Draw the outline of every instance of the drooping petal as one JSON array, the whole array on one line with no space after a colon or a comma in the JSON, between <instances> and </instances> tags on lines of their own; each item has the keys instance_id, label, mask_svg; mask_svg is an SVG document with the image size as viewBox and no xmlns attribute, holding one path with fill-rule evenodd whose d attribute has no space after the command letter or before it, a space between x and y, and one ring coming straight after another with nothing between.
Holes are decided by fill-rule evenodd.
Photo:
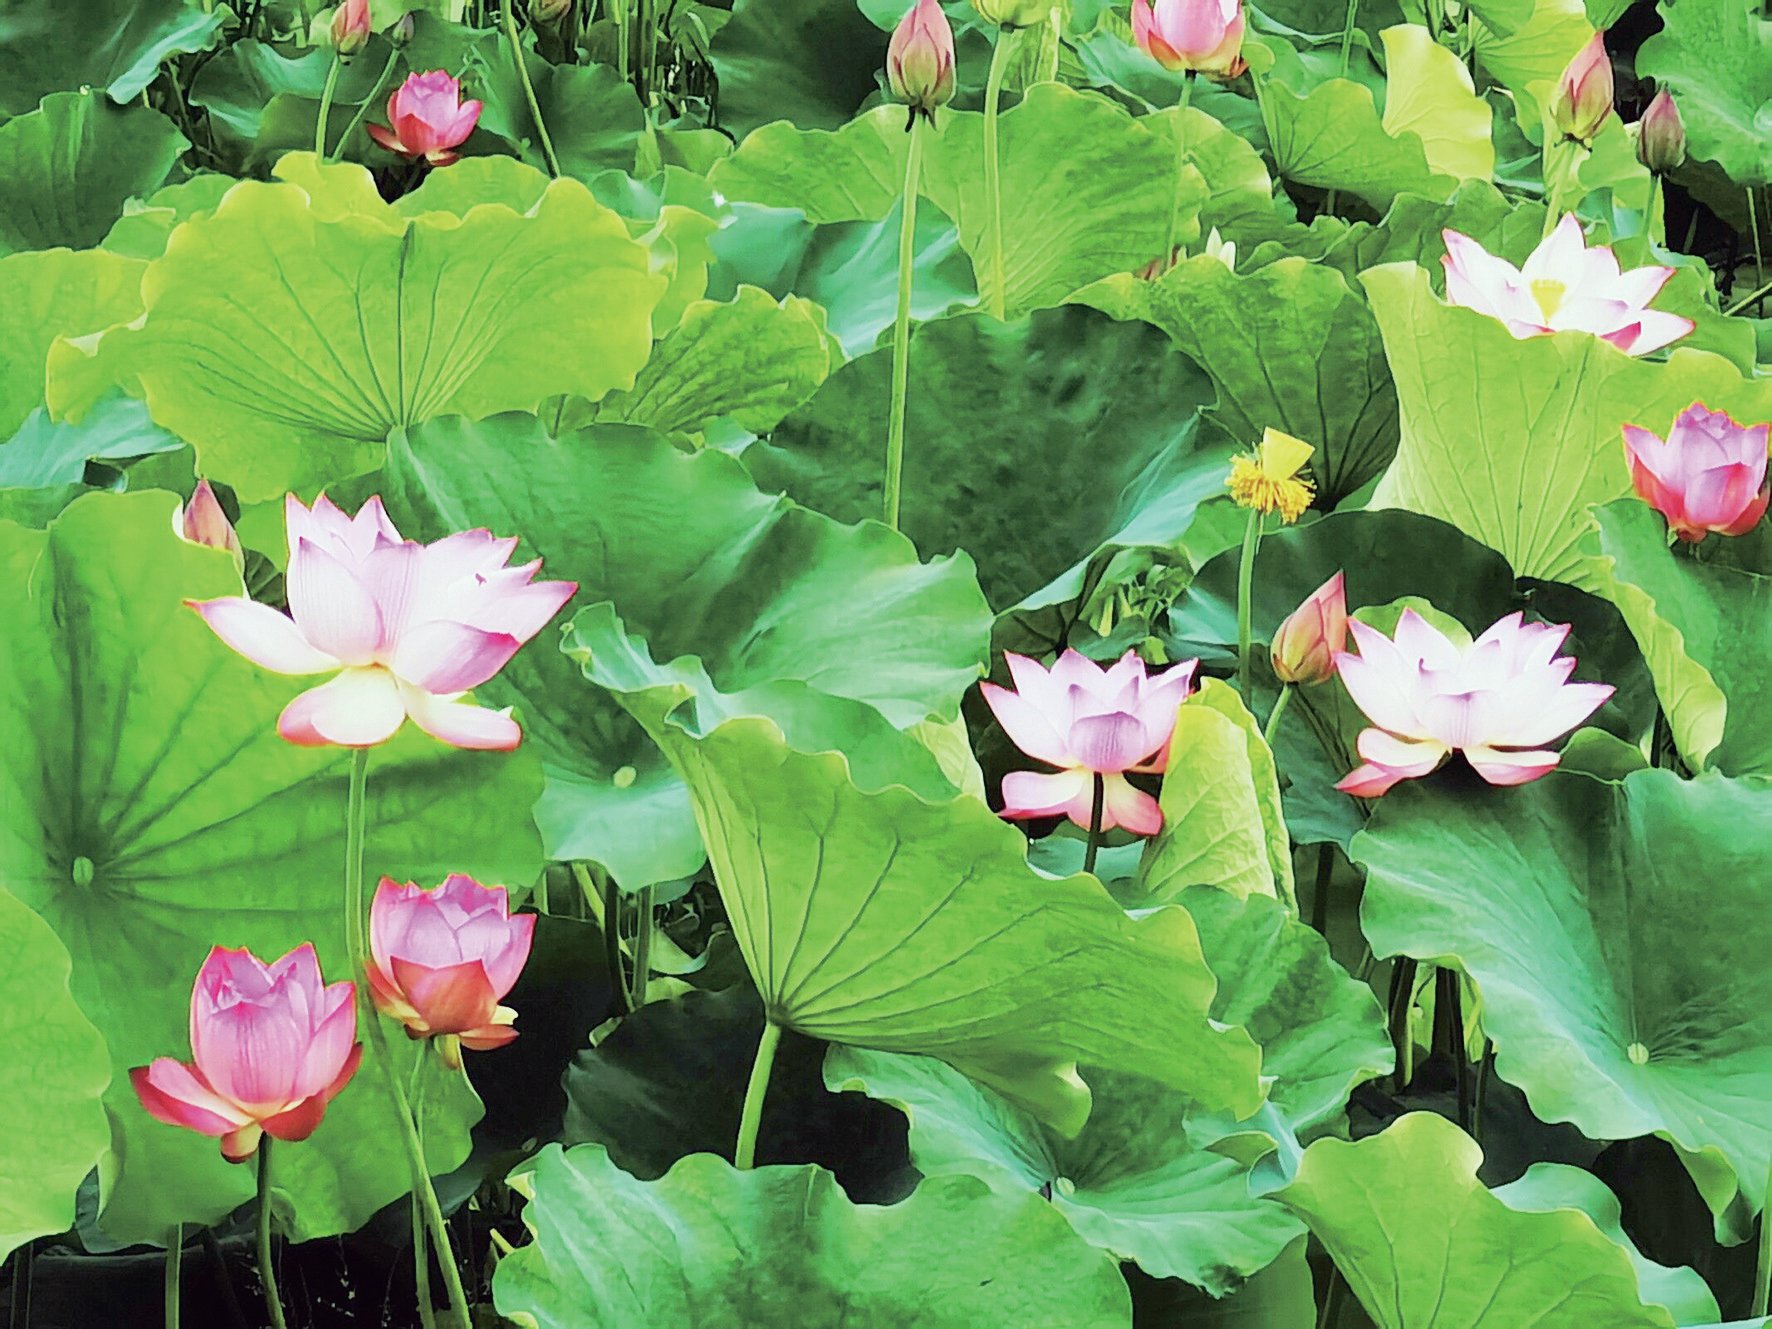
<instances>
[{"instance_id":1,"label":"drooping petal","mask_svg":"<svg viewBox=\"0 0 1772 1329\"><path fill-rule=\"evenodd\" d=\"M1012 772L1003 778L1003 816L1014 820L1067 814L1076 825L1087 827L1092 806L1093 782L1088 771L1074 769L1052 774L1029 772Z\"/></svg>"},{"instance_id":2,"label":"drooping petal","mask_svg":"<svg viewBox=\"0 0 1772 1329\"><path fill-rule=\"evenodd\" d=\"M475 1051L489 1051L507 1045L518 1037L518 1030L507 1024L487 1024L472 1030L463 1031L459 1038L462 1046Z\"/></svg>"},{"instance_id":3,"label":"drooping petal","mask_svg":"<svg viewBox=\"0 0 1772 1329\"><path fill-rule=\"evenodd\" d=\"M496 710L459 701L451 697L432 694L417 688L402 686L401 691L407 714L425 732L445 743L458 748L476 750L512 750L521 743L522 731L507 709Z\"/></svg>"},{"instance_id":4,"label":"drooping petal","mask_svg":"<svg viewBox=\"0 0 1772 1329\"><path fill-rule=\"evenodd\" d=\"M1466 750L1464 754L1471 767L1488 783L1499 786L1511 786L1523 784L1540 778L1556 767L1560 759L1558 754L1550 751L1504 751L1489 747L1477 746Z\"/></svg>"},{"instance_id":5,"label":"drooping petal","mask_svg":"<svg viewBox=\"0 0 1772 1329\"><path fill-rule=\"evenodd\" d=\"M279 733L289 742L304 746L340 745L350 747L372 747L388 740L399 728L407 714L398 683L386 669L372 668L347 669L327 683L300 694L285 707L278 720Z\"/></svg>"},{"instance_id":6,"label":"drooping petal","mask_svg":"<svg viewBox=\"0 0 1772 1329\"><path fill-rule=\"evenodd\" d=\"M281 674L304 675L339 669L340 660L308 642L292 619L276 610L243 597L227 597L205 601L186 601L226 645L259 666Z\"/></svg>"},{"instance_id":7,"label":"drooping petal","mask_svg":"<svg viewBox=\"0 0 1772 1329\"><path fill-rule=\"evenodd\" d=\"M1159 803L1155 798L1134 786L1122 775L1109 775L1104 778L1103 830L1122 827L1138 835L1149 836L1157 834L1162 829L1163 817Z\"/></svg>"},{"instance_id":8,"label":"drooping petal","mask_svg":"<svg viewBox=\"0 0 1772 1329\"><path fill-rule=\"evenodd\" d=\"M1356 745L1359 755L1367 761L1393 771L1401 778L1415 778L1431 773L1449 754L1448 744L1434 740L1407 740L1375 728L1367 728L1357 736Z\"/></svg>"},{"instance_id":9,"label":"drooping petal","mask_svg":"<svg viewBox=\"0 0 1772 1329\"><path fill-rule=\"evenodd\" d=\"M244 1124L249 1119L239 1108L213 1091L192 1067L168 1057L154 1059L149 1066L132 1068L129 1072L131 1084L146 1111L157 1120L211 1137L220 1137Z\"/></svg>"},{"instance_id":10,"label":"drooping petal","mask_svg":"<svg viewBox=\"0 0 1772 1329\"><path fill-rule=\"evenodd\" d=\"M263 1138L263 1128L256 1120L222 1137L220 1147L223 1157L231 1163L243 1163L255 1154Z\"/></svg>"},{"instance_id":11,"label":"drooping petal","mask_svg":"<svg viewBox=\"0 0 1772 1329\"><path fill-rule=\"evenodd\" d=\"M264 1132L277 1139L293 1142L308 1139L321 1124L327 1104L315 1095L302 1100L287 1110L264 1119L261 1124Z\"/></svg>"},{"instance_id":12,"label":"drooping petal","mask_svg":"<svg viewBox=\"0 0 1772 1329\"><path fill-rule=\"evenodd\" d=\"M1369 762L1361 765L1337 782L1335 789L1356 797L1373 798L1381 796L1397 783L1406 778L1402 773Z\"/></svg>"}]
</instances>

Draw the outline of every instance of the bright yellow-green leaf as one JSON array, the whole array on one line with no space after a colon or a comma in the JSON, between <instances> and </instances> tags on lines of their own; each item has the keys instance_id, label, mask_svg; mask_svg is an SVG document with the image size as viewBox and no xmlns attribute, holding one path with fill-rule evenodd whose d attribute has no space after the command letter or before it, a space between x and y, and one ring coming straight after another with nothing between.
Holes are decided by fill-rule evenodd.
<instances>
[{"instance_id":1,"label":"bright yellow-green leaf","mask_svg":"<svg viewBox=\"0 0 1772 1329\"><path fill-rule=\"evenodd\" d=\"M1491 179L1495 162L1491 131L1491 112L1488 103L1477 97L1468 70L1451 50L1438 44L1424 26L1402 23L1381 32L1387 67L1386 103L1381 125L1394 138L1409 133L1420 139L1430 170L1462 179Z\"/></svg>"}]
</instances>

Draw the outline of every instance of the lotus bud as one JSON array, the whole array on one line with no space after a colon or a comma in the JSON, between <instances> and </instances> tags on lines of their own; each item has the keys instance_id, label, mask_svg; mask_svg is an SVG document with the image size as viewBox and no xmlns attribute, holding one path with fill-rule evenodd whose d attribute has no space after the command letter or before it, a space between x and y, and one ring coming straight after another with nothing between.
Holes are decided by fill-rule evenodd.
<instances>
[{"instance_id":1,"label":"lotus bud","mask_svg":"<svg viewBox=\"0 0 1772 1329\"><path fill-rule=\"evenodd\" d=\"M998 27L1027 27L1043 22L1056 6L1056 0L971 0L972 7L985 22Z\"/></svg>"},{"instance_id":2,"label":"lotus bud","mask_svg":"<svg viewBox=\"0 0 1772 1329\"><path fill-rule=\"evenodd\" d=\"M1241 0L1133 0L1131 17L1135 43L1167 70L1205 73L1230 78L1240 74L1247 66L1240 53L1245 33L1245 21Z\"/></svg>"},{"instance_id":3,"label":"lotus bud","mask_svg":"<svg viewBox=\"0 0 1772 1329\"><path fill-rule=\"evenodd\" d=\"M1275 674L1283 683L1309 685L1326 682L1336 674L1335 654L1345 650L1348 622L1343 573L1339 571L1315 591L1281 624L1272 641L1271 662Z\"/></svg>"},{"instance_id":4,"label":"lotus bud","mask_svg":"<svg viewBox=\"0 0 1772 1329\"><path fill-rule=\"evenodd\" d=\"M1614 80L1612 65L1604 45L1604 32L1598 32L1576 55L1562 73L1550 109L1553 122L1566 137L1589 143L1613 110Z\"/></svg>"},{"instance_id":5,"label":"lotus bud","mask_svg":"<svg viewBox=\"0 0 1772 1329\"><path fill-rule=\"evenodd\" d=\"M204 480L198 483L189 503L175 511L173 521L175 533L188 542L225 550L231 553L238 569L244 566L243 550L238 534L226 515L208 481Z\"/></svg>"},{"instance_id":6,"label":"lotus bud","mask_svg":"<svg viewBox=\"0 0 1772 1329\"><path fill-rule=\"evenodd\" d=\"M1653 98L1637 126L1636 150L1639 162L1656 174L1666 174L1678 168L1686 159L1686 136L1680 112L1670 93L1664 89Z\"/></svg>"},{"instance_id":7,"label":"lotus bud","mask_svg":"<svg viewBox=\"0 0 1772 1329\"><path fill-rule=\"evenodd\" d=\"M409 11L388 29L386 35L389 41L397 48L402 48L409 44L413 37L415 29L413 16Z\"/></svg>"},{"instance_id":8,"label":"lotus bud","mask_svg":"<svg viewBox=\"0 0 1772 1329\"><path fill-rule=\"evenodd\" d=\"M1235 242L1224 240L1217 228L1213 226L1201 251L1204 255L1215 259L1234 273L1236 265L1237 249Z\"/></svg>"},{"instance_id":9,"label":"lotus bud","mask_svg":"<svg viewBox=\"0 0 1772 1329\"><path fill-rule=\"evenodd\" d=\"M331 26L331 41L339 56L348 57L361 50L366 43L371 32L371 19L368 0L343 0L334 13Z\"/></svg>"},{"instance_id":10,"label":"lotus bud","mask_svg":"<svg viewBox=\"0 0 1772 1329\"><path fill-rule=\"evenodd\" d=\"M937 0L919 0L898 24L889 44L887 66L888 78L894 97L911 108L913 116L919 112L928 115L952 99L955 88L955 55L952 29Z\"/></svg>"}]
</instances>

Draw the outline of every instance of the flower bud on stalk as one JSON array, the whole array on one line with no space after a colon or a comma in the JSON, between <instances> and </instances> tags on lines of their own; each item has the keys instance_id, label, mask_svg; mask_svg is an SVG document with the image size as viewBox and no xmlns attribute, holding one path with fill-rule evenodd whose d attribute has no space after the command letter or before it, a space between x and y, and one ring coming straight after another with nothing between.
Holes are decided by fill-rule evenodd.
<instances>
[{"instance_id":1,"label":"flower bud on stalk","mask_svg":"<svg viewBox=\"0 0 1772 1329\"><path fill-rule=\"evenodd\" d=\"M208 481L199 481L189 503L174 511L174 532L186 541L228 551L233 557L237 568L244 568L244 559L242 545L235 529L227 517Z\"/></svg>"},{"instance_id":2,"label":"flower bud on stalk","mask_svg":"<svg viewBox=\"0 0 1772 1329\"><path fill-rule=\"evenodd\" d=\"M1614 108L1614 79L1611 61L1605 49L1603 32L1597 32L1570 62L1561 75L1550 109L1552 120L1565 137L1589 144Z\"/></svg>"},{"instance_id":3,"label":"flower bud on stalk","mask_svg":"<svg viewBox=\"0 0 1772 1329\"><path fill-rule=\"evenodd\" d=\"M955 91L955 55L952 29L937 0L919 0L899 23L889 43L887 62L888 81L895 97L910 108L912 119L919 113L931 118L934 110L950 101Z\"/></svg>"},{"instance_id":4,"label":"flower bud on stalk","mask_svg":"<svg viewBox=\"0 0 1772 1329\"><path fill-rule=\"evenodd\" d=\"M331 41L340 57L349 57L363 48L371 32L371 20L368 0L343 0L334 13L331 26Z\"/></svg>"},{"instance_id":5,"label":"flower bud on stalk","mask_svg":"<svg viewBox=\"0 0 1772 1329\"><path fill-rule=\"evenodd\" d=\"M1240 0L1133 0L1131 15L1133 34L1138 46L1170 72L1195 72L1232 78L1242 73L1247 66L1240 53L1245 33L1245 20Z\"/></svg>"},{"instance_id":6,"label":"flower bud on stalk","mask_svg":"<svg viewBox=\"0 0 1772 1329\"><path fill-rule=\"evenodd\" d=\"M1339 571L1315 591L1281 624L1274 636L1271 647L1271 662L1275 675L1282 683L1312 685L1328 681L1336 672L1335 655L1345 650L1348 623L1343 573Z\"/></svg>"},{"instance_id":7,"label":"flower bud on stalk","mask_svg":"<svg viewBox=\"0 0 1772 1329\"><path fill-rule=\"evenodd\" d=\"M1686 159L1686 137L1682 119L1671 94L1664 89L1654 97L1636 127L1636 148L1638 160L1652 172L1664 175L1677 169Z\"/></svg>"}]
</instances>

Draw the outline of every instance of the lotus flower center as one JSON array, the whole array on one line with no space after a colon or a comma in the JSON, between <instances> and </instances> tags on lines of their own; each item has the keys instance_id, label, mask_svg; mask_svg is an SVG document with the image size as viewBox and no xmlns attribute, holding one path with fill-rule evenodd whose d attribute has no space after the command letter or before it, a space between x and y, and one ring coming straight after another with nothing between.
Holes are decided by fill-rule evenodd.
<instances>
[{"instance_id":1,"label":"lotus flower center","mask_svg":"<svg viewBox=\"0 0 1772 1329\"><path fill-rule=\"evenodd\" d=\"M1544 319L1548 322L1555 314L1563 301L1567 291L1566 283L1552 278L1540 278L1530 282L1529 289Z\"/></svg>"}]
</instances>

